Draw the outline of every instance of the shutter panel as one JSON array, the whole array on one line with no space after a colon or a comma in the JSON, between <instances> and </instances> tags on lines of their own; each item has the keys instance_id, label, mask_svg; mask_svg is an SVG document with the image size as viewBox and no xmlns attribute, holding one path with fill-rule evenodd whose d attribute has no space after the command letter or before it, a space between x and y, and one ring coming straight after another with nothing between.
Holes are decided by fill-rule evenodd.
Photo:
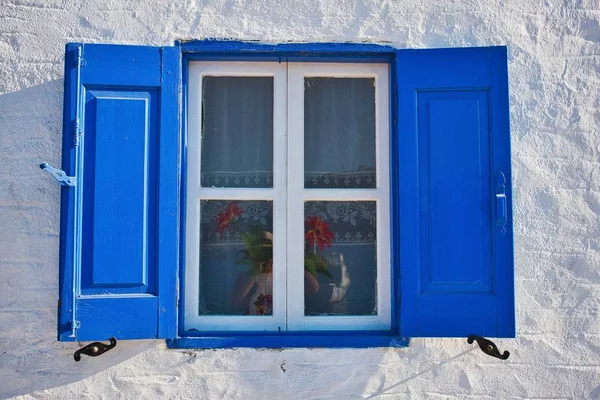
<instances>
[{"instance_id":1,"label":"shutter panel","mask_svg":"<svg viewBox=\"0 0 600 400\"><path fill-rule=\"evenodd\" d=\"M396 65L398 98L398 136L397 141L399 202L395 205L400 224L400 257L401 279L400 330L404 337L465 337L471 334L494 337L515 337L512 225L512 209L507 58L506 47L423 50L402 50L397 53Z\"/></svg>"},{"instance_id":2,"label":"shutter panel","mask_svg":"<svg viewBox=\"0 0 600 400\"><path fill-rule=\"evenodd\" d=\"M63 168L67 174L76 176L76 186L62 188L59 324L59 340L105 340L113 336L119 339L165 338L176 337L176 311L178 247L178 104L180 57L178 49L167 47L68 44L66 49L63 148Z\"/></svg>"}]
</instances>

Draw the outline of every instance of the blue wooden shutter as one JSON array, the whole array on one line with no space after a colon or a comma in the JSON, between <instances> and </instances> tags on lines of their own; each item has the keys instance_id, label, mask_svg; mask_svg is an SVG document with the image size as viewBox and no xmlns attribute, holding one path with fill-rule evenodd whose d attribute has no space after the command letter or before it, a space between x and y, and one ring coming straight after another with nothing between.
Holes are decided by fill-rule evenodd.
<instances>
[{"instance_id":1,"label":"blue wooden shutter","mask_svg":"<svg viewBox=\"0 0 600 400\"><path fill-rule=\"evenodd\" d=\"M400 331L403 336L414 337L436 336L449 337L465 337L471 334L495 337L515 337L512 226L512 210L507 54L506 47L423 50L402 50L397 53L396 68L398 120L397 152L399 171L397 175L398 197L395 209L400 228L399 248L400 258Z\"/></svg>"},{"instance_id":2,"label":"blue wooden shutter","mask_svg":"<svg viewBox=\"0 0 600 400\"><path fill-rule=\"evenodd\" d=\"M76 176L76 186L62 188L59 323L58 332L59 340L105 340L113 335L118 339L165 338L176 336L176 311L178 250L178 108L180 57L178 48L69 44L66 48L63 148L63 168L68 175Z\"/></svg>"}]
</instances>

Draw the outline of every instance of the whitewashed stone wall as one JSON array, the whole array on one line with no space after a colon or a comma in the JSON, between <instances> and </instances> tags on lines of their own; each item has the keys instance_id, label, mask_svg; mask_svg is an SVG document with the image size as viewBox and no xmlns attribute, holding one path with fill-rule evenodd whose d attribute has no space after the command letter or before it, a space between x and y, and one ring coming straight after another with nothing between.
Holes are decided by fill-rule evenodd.
<instances>
[{"instance_id":1,"label":"whitewashed stone wall","mask_svg":"<svg viewBox=\"0 0 600 400\"><path fill-rule=\"evenodd\" d=\"M0 397L53 398L284 398L289 399L378 397L399 399L600 398L600 134L600 5L598 0L463 0L434 1L410 0L168 0L164 1L90 0L0 0ZM161 341L124 342L104 356L75 363L71 357L78 344L55 342L56 308L58 292L59 186L36 166L43 160L60 165L64 43L69 41L102 42L156 45L172 44L175 39L206 37L275 41L388 41L399 47L426 47L509 45L509 54L514 180L517 319L517 340L497 340L499 347L513 352L509 361L492 359L461 339L416 339L405 349L314 350L310 349L191 351L168 350Z\"/></svg>"}]
</instances>

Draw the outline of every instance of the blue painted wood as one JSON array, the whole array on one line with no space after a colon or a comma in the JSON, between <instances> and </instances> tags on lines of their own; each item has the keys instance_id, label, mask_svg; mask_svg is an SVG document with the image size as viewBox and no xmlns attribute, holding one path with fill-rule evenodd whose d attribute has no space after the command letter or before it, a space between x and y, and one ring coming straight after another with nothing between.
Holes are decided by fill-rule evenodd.
<instances>
[{"instance_id":1,"label":"blue painted wood","mask_svg":"<svg viewBox=\"0 0 600 400\"><path fill-rule=\"evenodd\" d=\"M396 182L399 192L395 218L400 230L401 296L400 331L403 336L466 336L474 333L485 336L502 337L514 335L514 307L512 229L510 218L503 235L494 223L496 174L502 170L510 171L510 161L506 56L506 48L469 48L465 49L401 50L397 55L398 99L398 136L399 174ZM510 210L511 196L506 196ZM507 188L511 179L507 174Z\"/></svg>"},{"instance_id":2,"label":"blue painted wood","mask_svg":"<svg viewBox=\"0 0 600 400\"><path fill-rule=\"evenodd\" d=\"M181 54L179 48L173 47L162 47L162 67L160 101L161 109L160 116L161 134L159 140L159 171L158 194L160 215L159 219L158 240L158 265L159 317L158 338L172 338L177 336L177 309L178 279L180 260L179 256L180 244L180 219L180 206L180 199L179 195L181 178L180 121Z\"/></svg>"},{"instance_id":3,"label":"blue painted wood","mask_svg":"<svg viewBox=\"0 0 600 400\"><path fill-rule=\"evenodd\" d=\"M75 220L75 188L61 186L61 207L60 230L59 269L58 336L58 340L65 341L73 341L77 338L72 334L71 323L73 316L73 301L74 297L73 276L75 260L74 244L75 238L74 224ZM77 95L77 79L76 56L78 43L70 43L65 46L64 86L63 123L62 168L69 176L74 176L76 172L76 164L77 152L73 144L73 128L75 123Z\"/></svg>"},{"instance_id":4,"label":"blue painted wood","mask_svg":"<svg viewBox=\"0 0 600 400\"><path fill-rule=\"evenodd\" d=\"M157 208L157 171L159 98L157 90L86 90L84 151L85 155L84 176L82 255L82 278L81 293L85 295L112 293L156 293L156 246L151 243L156 234L156 213L149 211Z\"/></svg>"},{"instance_id":5,"label":"blue painted wood","mask_svg":"<svg viewBox=\"0 0 600 400\"><path fill-rule=\"evenodd\" d=\"M110 82L112 86L129 87L160 87L161 73L161 47L137 46L109 45L108 44L96 45L85 44L83 48L84 66L82 70L82 76L85 80L85 85L92 87L96 86L105 87L107 74L110 70Z\"/></svg>"},{"instance_id":6,"label":"blue painted wood","mask_svg":"<svg viewBox=\"0 0 600 400\"><path fill-rule=\"evenodd\" d=\"M365 63L376 62L391 62L395 56L396 49L384 44L352 43L294 43L272 44L257 42L246 42L230 40L222 40L207 39L202 40L183 42L177 41L175 45L180 46L188 60L234 61L309 62L361 62Z\"/></svg>"},{"instance_id":7,"label":"blue painted wood","mask_svg":"<svg viewBox=\"0 0 600 400\"><path fill-rule=\"evenodd\" d=\"M321 332L308 332L300 334L283 333L265 335L254 333L247 335L243 333L188 337L183 337L167 340L167 347L172 348L232 348L241 347L264 348L296 348L300 347L313 348L359 348L382 347L394 347L398 348L407 347L409 343L409 339L387 333L377 334L370 332L361 332L325 334Z\"/></svg>"},{"instance_id":8,"label":"blue painted wood","mask_svg":"<svg viewBox=\"0 0 600 400\"><path fill-rule=\"evenodd\" d=\"M211 53L224 55L228 54L240 56L244 53L269 53L283 57L292 55L310 57L319 57L324 55L343 56L367 56L372 57L382 53L395 54L396 49L386 44L364 43L285 43L275 44L260 42L254 42L230 40L226 40L204 39L205 40L182 41L176 41L175 45L180 46L182 52L191 53Z\"/></svg>"},{"instance_id":9,"label":"blue painted wood","mask_svg":"<svg viewBox=\"0 0 600 400\"><path fill-rule=\"evenodd\" d=\"M83 45L84 66L81 70L81 92L85 102L82 118L85 130L79 147L73 148L72 140L63 140L63 165L77 164L77 189L82 192L78 201L63 196L61 253L61 308L58 337L62 340L104 340L112 335L120 339L163 338L176 336L176 293L178 250L178 173L179 169L178 138L179 53L177 49L105 45ZM72 136L67 124L75 118L72 104L76 101L77 86L73 78L71 63L67 61L65 80L65 123L64 138ZM74 338L69 334L71 313L65 298L75 296L75 319L80 325ZM72 216L74 212L82 215L81 229L77 229ZM67 60L76 46L67 45Z\"/></svg>"},{"instance_id":10,"label":"blue painted wood","mask_svg":"<svg viewBox=\"0 0 600 400\"><path fill-rule=\"evenodd\" d=\"M446 293L469 292L490 293L492 284L491 280L490 209L491 198L489 182L486 177L490 176L490 158L488 134L489 124L487 94L487 90L417 91L417 99L419 150L419 181L421 241L421 260L420 293Z\"/></svg>"},{"instance_id":11,"label":"blue painted wood","mask_svg":"<svg viewBox=\"0 0 600 400\"><path fill-rule=\"evenodd\" d=\"M185 137L178 143L178 92L180 51L185 53L184 71L190 59L231 59L317 61L392 62L391 81L399 84L391 89L399 96L392 96L392 126L397 135L392 137L392 202L398 206L392 229L393 256L394 298L402 291L401 309L394 318L408 323L402 333L406 335L418 321L411 307L419 303L407 288L420 291L421 277L420 198L422 190L414 191L420 182L420 154L416 92L440 92L456 90L460 92L487 91L491 129L490 135L492 170L498 163L507 177L507 231L505 235L493 235L493 259L496 265L506 265L501 275L496 272L487 282L493 282L495 292L509 294L497 297L497 306L493 317L484 303L470 309L484 319L498 318L498 336L514 336L514 305L512 269L512 220L510 174L510 157L497 155L509 154L508 123L507 93L506 48L452 49L424 51L397 51L389 46L353 44L294 44L270 45L229 41L197 41L179 44L178 48L154 49L148 52L129 46L126 52L120 52L120 46L85 46L87 81L83 83L90 90L145 90L156 87L156 50L162 56L162 71L157 73L163 84L160 93L160 132L167 131L173 134L159 134L160 154L158 201L165 211L158 216L158 306L157 323L148 313L139 329L121 325L111 328L106 319L95 330L106 336L112 330L130 338L146 337L141 332L153 330L158 325L156 337L174 337L176 333L176 281L172 272L179 266L179 236L184 228L178 217L185 209L183 204L178 204L177 197L185 198L185 188L177 189L178 175L184 176L177 150L180 145L185 158ZM409 341L392 333L306 333L301 334L263 335L252 333L226 333L168 340L169 347L366 347L407 345ZM61 211L61 303L59 315L59 339L75 340L68 335L71 311L68 305L73 291L79 293L80 288L69 285L77 253L70 250L77 238L70 229L75 206L72 193L63 188ZM440 297L432 296L421 303L421 318L447 327L431 335L437 336L467 336L460 329L474 321L473 329L477 328L477 321L471 314L459 330L449 326L457 324L456 315L439 311L453 308L449 305L439 308ZM82 316L99 316L104 306L107 314L127 322L133 307L115 308L109 296L96 297L97 302L81 303ZM74 75L70 60L76 45L71 43L67 48L65 71L65 121L74 121ZM434 267L424 275L431 281L425 287L443 291L438 296L452 295L452 285L461 285L465 282L451 280L452 276L443 269ZM63 170L74 171L77 152L71 147L70 128L65 122L63 158ZM459 272L470 279L471 288L482 285L474 276L485 269L473 267ZM110 59L120 64L111 83L106 83L103 76L111 67ZM451 247L437 230L429 247ZM144 304L143 310L134 312L141 317L155 295L137 294ZM444 136L425 130L436 142L441 152ZM456 295L455 303L468 302L471 294ZM82 324L83 336L78 340L95 340ZM108 57L102 55L101 47L119 52ZM489 56L491 65L484 65L482 53ZM446 182L435 174L431 182ZM473 99L463 98L459 100L468 106ZM434 65L422 68L431 61L438 63L434 74ZM93 68L88 68L92 59L97 61ZM406 268L416 259L415 268ZM451 71L470 72L452 75ZM435 203L451 204L454 200ZM427 100L427 94L423 94L421 101ZM400 264L403 269L400 283ZM143 72L146 67L154 71Z\"/></svg>"},{"instance_id":12,"label":"blue painted wood","mask_svg":"<svg viewBox=\"0 0 600 400\"><path fill-rule=\"evenodd\" d=\"M187 86L189 62L198 60L263 61L292 61L297 62L308 61L363 62L393 62L397 50L388 46L371 44L307 43L279 45L268 45L246 42L205 40L184 43L176 42L182 49L182 115L181 120L183 132L182 137L182 182L186 181L186 173L187 101L188 97ZM397 342L398 320L394 311L397 306L396 301L392 305L393 316L392 321L393 334L385 333L391 338L396 338L384 344L380 339L375 345L369 338L374 332L365 332L362 339L352 336L351 344L338 345L346 341L339 341L336 337L347 337L334 331L335 338L327 339L321 346L301 344L314 336L309 332L297 334L286 332L292 339L275 340L270 336L267 341L255 332L247 333L237 345L231 344L234 337L240 337L244 332L222 332L222 338L215 333L202 344L204 339L195 338L186 340L194 334L184 331L184 314L185 294L183 290L180 294L180 309L178 322L180 338L175 341L174 347L196 347L200 348L223 347L362 347L395 346L389 343L409 343L405 338ZM181 186L181 214L185 215L186 204L185 185ZM185 241L182 240L180 249L181 265L185 265ZM398 283L399 271L395 267L391 273L394 282ZM181 287L185 287L185 272L180 268ZM391 108L390 124L395 124L395 108ZM185 217L181 221L181 235L186 234ZM392 287L392 296L399 294L399 284ZM296 342L292 338L307 337ZM396 73L390 72L390 78L394 79ZM392 158L396 152L390 149ZM318 331L317 336L325 334ZM396 102L392 97L391 102Z\"/></svg>"},{"instance_id":13,"label":"blue painted wood","mask_svg":"<svg viewBox=\"0 0 600 400\"><path fill-rule=\"evenodd\" d=\"M400 196L398 183L400 171L399 168L399 152L397 151L399 143L398 128L398 85L397 87L398 78L396 73L397 69L397 61L394 53L394 57L390 62L389 66L390 98L390 138L389 151L390 169L389 180L391 213L392 217L390 222L390 264L391 270L390 276L392 280L391 285L391 308L392 322L391 326L397 335L399 334L400 320L401 278L400 257L401 253L400 248L400 220L397 216L398 209L393 206L399 203Z\"/></svg>"},{"instance_id":14,"label":"blue painted wood","mask_svg":"<svg viewBox=\"0 0 600 400\"><path fill-rule=\"evenodd\" d=\"M499 337L516 337L515 313L514 280L514 264L512 194L512 183L509 109L508 102L509 95L506 81L508 76L507 47L491 47L490 52L490 62L492 79L490 92L491 104L490 112L491 120L491 131L499 134L492 135L492 139L494 174L494 181L497 181L497 173L502 172L506 178L505 191L507 212L505 226L507 232L503 233L503 226L494 226L493 245L496 268L499 272L494 275L496 293L504 294L498 298L498 312L497 316ZM494 219L498 220L498 215L494 215Z\"/></svg>"},{"instance_id":15,"label":"blue painted wood","mask_svg":"<svg viewBox=\"0 0 600 400\"><path fill-rule=\"evenodd\" d=\"M189 75L188 71L190 58L189 54L181 53L181 96L182 106L180 110L181 136L180 152L181 156L181 182L187 182L187 125L188 117L187 113L188 107L188 85ZM180 218L179 233L182 239L179 243L179 252L180 260L179 265L183 266L179 271L179 280L180 284L179 297L179 304L177 324L177 336L186 336L184 332L184 318L185 312L184 307L186 303L185 293L186 281L185 267L186 261L185 257L186 253L186 247L185 233L187 228L186 223L186 218ZM180 185L180 207L178 211L182 216L186 215L187 199L186 184Z\"/></svg>"},{"instance_id":16,"label":"blue painted wood","mask_svg":"<svg viewBox=\"0 0 600 400\"><path fill-rule=\"evenodd\" d=\"M107 338L114 337L121 340L130 339L147 339L158 338L158 298L154 295L138 295L132 298L122 297L112 293L103 296L91 297L80 297L77 306L77 316L82 325L76 332L78 341L106 340Z\"/></svg>"}]
</instances>

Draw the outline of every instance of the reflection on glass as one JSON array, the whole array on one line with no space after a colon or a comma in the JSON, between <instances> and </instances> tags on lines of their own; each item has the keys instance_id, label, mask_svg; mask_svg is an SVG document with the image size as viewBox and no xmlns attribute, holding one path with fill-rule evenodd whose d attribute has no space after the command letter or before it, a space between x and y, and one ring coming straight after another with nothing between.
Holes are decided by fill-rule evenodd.
<instances>
[{"instance_id":1,"label":"reflection on glass","mask_svg":"<svg viewBox=\"0 0 600 400\"><path fill-rule=\"evenodd\" d=\"M375 149L375 82L374 78L334 78L313 77L305 78L304 91L304 132L305 188L376 188Z\"/></svg>"},{"instance_id":2,"label":"reflection on glass","mask_svg":"<svg viewBox=\"0 0 600 400\"><path fill-rule=\"evenodd\" d=\"M376 225L376 201L355 201L351 202L333 201L313 201L305 203L304 211L305 219L305 316L342 315L377 315L376 273L377 269Z\"/></svg>"},{"instance_id":3,"label":"reflection on glass","mask_svg":"<svg viewBox=\"0 0 600 400\"><path fill-rule=\"evenodd\" d=\"M219 77L205 76L202 85L202 114L201 185L205 187L238 187L265 188L273 186L273 110L274 82L273 77Z\"/></svg>"},{"instance_id":4,"label":"reflection on glass","mask_svg":"<svg viewBox=\"0 0 600 400\"><path fill-rule=\"evenodd\" d=\"M201 200L200 247L200 278L199 315L272 315L273 293L272 271L273 249L272 221L273 205L271 201L245 201Z\"/></svg>"}]
</instances>

